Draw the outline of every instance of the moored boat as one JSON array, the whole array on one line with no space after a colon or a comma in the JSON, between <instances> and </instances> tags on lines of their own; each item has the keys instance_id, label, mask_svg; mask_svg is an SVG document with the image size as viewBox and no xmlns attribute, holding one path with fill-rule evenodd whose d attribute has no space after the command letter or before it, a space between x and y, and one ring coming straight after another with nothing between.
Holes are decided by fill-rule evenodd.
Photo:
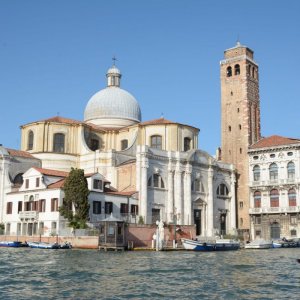
<instances>
[{"instance_id":1,"label":"moored boat","mask_svg":"<svg viewBox=\"0 0 300 300\"><path fill-rule=\"evenodd\" d=\"M214 250L219 251L223 251L238 250L240 248L240 244L239 241L228 239L219 239L217 240L216 241L216 245L215 243L216 249Z\"/></svg>"},{"instance_id":2,"label":"moored boat","mask_svg":"<svg viewBox=\"0 0 300 300\"><path fill-rule=\"evenodd\" d=\"M272 241L262 240L264 239L260 239L256 240L251 241L253 242L247 243L245 245L245 249L268 249L272 248L273 244Z\"/></svg>"},{"instance_id":3,"label":"moored boat","mask_svg":"<svg viewBox=\"0 0 300 300\"><path fill-rule=\"evenodd\" d=\"M48 249L71 249L72 247L70 243L66 243L62 244L55 243L37 242L28 242L28 246L31 248Z\"/></svg>"},{"instance_id":4,"label":"moored boat","mask_svg":"<svg viewBox=\"0 0 300 300\"><path fill-rule=\"evenodd\" d=\"M187 250L200 251L228 251L237 250L241 247L238 241L235 241L227 239L221 239L214 241L204 241L194 240L182 238L181 240L184 248Z\"/></svg>"},{"instance_id":5,"label":"moored boat","mask_svg":"<svg viewBox=\"0 0 300 300\"><path fill-rule=\"evenodd\" d=\"M20 241L0 241L0 247L15 247L13 248L22 247L28 247L28 244L26 242L24 243Z\"/></svg>"},{"instance_id":6,"label":"moored boat","mask_svg":"<svg viewBox=\"0 0 300 300\"><path fill-rule=\"evenodd\" d=\"M298 242L294 240L288 240L284 238L282 238L282 239L274 241L273 242L273 248L292 248L299 247Z\"/></svg>"}]
</instances>

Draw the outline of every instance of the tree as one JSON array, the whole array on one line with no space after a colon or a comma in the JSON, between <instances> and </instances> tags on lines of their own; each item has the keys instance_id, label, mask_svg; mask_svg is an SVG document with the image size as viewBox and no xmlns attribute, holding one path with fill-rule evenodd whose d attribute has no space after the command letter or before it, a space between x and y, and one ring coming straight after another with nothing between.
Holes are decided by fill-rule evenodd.
<instances>
[{"instance_id":1,"label":"tree","mask_svg":"<svg viewBox=\"0 0 300 300\"><path fill-rule=\"evenodd\" d=\"M82 228L86 228L86 222L88 219L90 206L89 205L88 198L89 192L88 188L87 181L84 175L84 171L81 169L76 169L72 168L68 176L65 181L63 188L64 194L65 192L65 197L62 205L59 209L60 214L66 218L70 222L70 226L75 229Z\"/></svg>"}]
</instances>

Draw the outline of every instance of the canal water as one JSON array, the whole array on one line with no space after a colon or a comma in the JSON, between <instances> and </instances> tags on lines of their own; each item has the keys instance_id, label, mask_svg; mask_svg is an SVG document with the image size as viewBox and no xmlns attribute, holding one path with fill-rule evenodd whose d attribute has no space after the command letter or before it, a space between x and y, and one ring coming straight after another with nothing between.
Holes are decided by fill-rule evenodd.
<instances>
[{"instance_id":1,"label":"canal water","mask_svg":"<svg viewBox=\"0 0 300 300\"><path fill-rule=\"evenodd\" d=\"M148 252L144 251L124 252L99 252L95 250L56 250L0 248L0 299L300 299L300 265L297 261L300 257L300 248L286 249L254 250L243 250L228 252L216 252L208 253L179 251L173 252Z\"/></svg>"}]
</instances>

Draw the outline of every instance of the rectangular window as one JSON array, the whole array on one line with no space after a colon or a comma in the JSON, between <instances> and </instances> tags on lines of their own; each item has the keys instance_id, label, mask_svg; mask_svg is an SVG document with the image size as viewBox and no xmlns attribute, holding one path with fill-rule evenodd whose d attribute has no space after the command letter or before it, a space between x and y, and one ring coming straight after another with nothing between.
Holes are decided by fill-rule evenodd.
<instances>
[{"instance_id":1,"label":"rectangular window","mask_svg":"<svg viewBox=\"0 0 300 300\"><path fill-rule=\"evenodd\" d=\"M51 201L51 212L58 211L58 198L52 198Z\"/></svg>"},{"instance_id":2,"label":"rectangular window","mask_svg":"<svg viewBox=\"0 0 300 300\"><path fill-rule=\"evenodd\" d=\"M125 214L128 213L128 204L126 203L121 203L120 212L121 214Z\"/></svg>"},{"instance_id":3,"label":"rectangular window","mask_svg":"<svg viewBox=\"0 0 300 300\"><path fill-rule=\"evenodd\" d=\"M138 205L131 205L131 214L134 215L138 215Z\"/></svg>"},{"instance_id":4,"label":"rectangular window","mask_svg":"<svg viewBox=\"0 0 300 300\"><path fill-rule=\"evenodd\" d=\"M113 203L111 202L105 202L105 214L111 214L113 211Z\"/></svg>"},{"instance_id":5,"label":"rectangular window","mask_svg":"<svg viewBox=\"0 0 300 300\"><path fill-rule=\"evenodd\" d=\"M290 218L290 223L293 224L297 224L297 216L295 215L291 215Z\"/></svg>"},{"instance_id":6,"label":"rectangular window","mask_svg":"<svg viewBox=\"0 0 300 300\"><path fill-rule=\"evenodd\" d=\"M93 214L101 214L101 201L93 201Z\"/></svg>"},{"instance_id":7,"label":"rectangular window","mask_svg":"<svg viewBox=\"0 0 300 300\"><path fill-rule=\"evenodd\" d=\"M26 179L25 182L25 188L28 189L29 187L29 179Z\"/></svg>"},{"instance_id":8,"label":"rectangular window","mask_svg":"<svg viewBox=\"0 0 300 300\"><path fill-rule=\"evenodd\" d=\"M18 213L22 211L22 206L23 202L22 201L18 201Z\"/></svg>"},{"instance_id":9,"label":"rectangular window","mask_svg":"<svg viewBox=\"0 0 300 300\"><path fill-rule=\"evenodd\" d=\"M38 207L38 211L41 212L45 212L45 199L40 199L39 202Z\"/></svg>"},{"instance_id":10,"label":"rectangular window","mask_svg":"<svg viewBox=\"0 0 300 300\"><path fill-rule=\"evenodd\" d=\"M261 217L260 216L256 216L255 219L255 224L261 224Z\"/></svg>"},{"instance_id":11,"label":"rectangular window","mask_svg":"<svg viewBox=\"0 0 300 300\"><path fill-rule=\"evenodd\" d=\"M36 187L39 187L40 183L40 178L36 178Z\"/></svg>"},{"instance_id":12,"label":"rectangular window","mask_svg":"<svg viewBox=\"0 0 300 300\"><path fill-rule=\"evenodd\" d=\"M289 200L289 206L291 207L295 207L296 205L296 198L292 198L290 199Z\"/></svg>"},{"instance_id":13,"label":"rectangular window","mask_svg":"<svg viewBox=\"0 0 300 300\"><path fill-rule=\"evenodd\" d=\"M39 200L35 201L34 202L34 210L38 212L39 212Z\"/></svg>"},{"instance_id":14,"label":"rectangular window","mask_svg":"<svg viewBox=\"0 0 300 300\"><path fill-rule=\"evenodd\" d=\"M239 208L242 209L243 209L243 201L240 201L239 204Z\"/></svg>"},{"instance_id":15,"label":"rectangular window","mask_svg":"<svg viewBox=\"0 0 300 300\"><path fill-rule=\"evenodd\" d=\"M128 140L122 140L121 143L121 150L124 150L128 148Z\"/></svg>"},{"instance_id":16,"label":"rectangular window","mask_svg":"<svg viewBox=\"0 0 300 300\"><path fill-rule=\"evenodd\" d=\"M12 207L13 203L11 202L7 202L7 206L6 211L7 214L12 214Z\"/></svg>"},{"instance_id":17,"label":"rectangular window","mask_svg":"<svg viewBox=\"0 0 300 300\"><path fill-rule=\"evenodd\" d=\"M160 149L161 151L162 147L162 137L160 136L155 135L157 136L152 136L151 139L151 147L153 148Z\"/></svg>"},{"instance_id":18,"label":"rectangular window","mask_svg":"<svg viewBox=\"0 0 300 300\"><path fill-rule=\"evenodd\" d=\"M93 189L103 190L101 189L103 189L102 186L102 180L96 179L94 179L93 182Z\"/></svg>"}]
</instances>

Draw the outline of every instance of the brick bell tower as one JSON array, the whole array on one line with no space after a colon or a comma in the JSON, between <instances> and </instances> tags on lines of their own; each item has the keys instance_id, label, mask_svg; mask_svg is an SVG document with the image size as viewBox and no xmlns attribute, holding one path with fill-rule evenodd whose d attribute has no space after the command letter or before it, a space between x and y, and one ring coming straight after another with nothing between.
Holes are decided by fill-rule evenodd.
<instances>
[{"instance_id":1,"label":"brick bell tower","mask_svg":"<svg viewBox=\"0 0 300 300\"><path fill-rule=\"evenodd\" d=\"M225 162L234 164L237 174L236 191L237 205L237 221L238 229L246 235L250 228L249 209L249 189L248 185L249 179L248 156L248 147L260 139L260 111L259 88L258 65L254 60L253 56L254 52L249 48L237 42L236 46L224 51L224 59L220 61L221 89L221 141L222 145L221 150L221 160Z\"/></svg>"}]
</instances>

